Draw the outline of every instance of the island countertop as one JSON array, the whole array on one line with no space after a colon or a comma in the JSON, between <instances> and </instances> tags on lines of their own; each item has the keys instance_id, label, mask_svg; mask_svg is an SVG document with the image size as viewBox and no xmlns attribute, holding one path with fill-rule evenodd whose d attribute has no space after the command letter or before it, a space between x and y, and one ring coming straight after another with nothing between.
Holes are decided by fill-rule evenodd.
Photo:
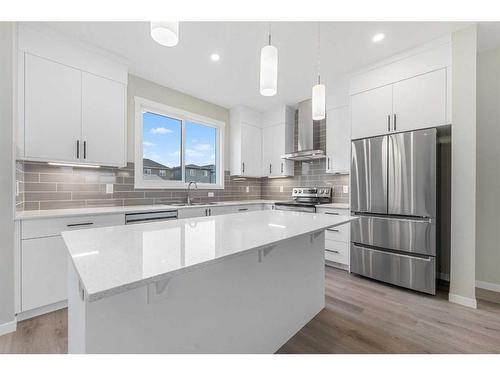
<instances>
[{"instance_id":1,"label":"island countertop","mask_svg":"<svg viewBox=\"0 0 500 375\"><path fill-rule=\"evenodd\" d=\"M66 232L61 233L89 301L95 300L148 284L155 281L200 267L249 251L270 246L278 242L343 224L356 219L349 216L335 216L298 212L267 210L246 213L194 218L150 223L99 228Z\"/></svg>"}]
</instances>

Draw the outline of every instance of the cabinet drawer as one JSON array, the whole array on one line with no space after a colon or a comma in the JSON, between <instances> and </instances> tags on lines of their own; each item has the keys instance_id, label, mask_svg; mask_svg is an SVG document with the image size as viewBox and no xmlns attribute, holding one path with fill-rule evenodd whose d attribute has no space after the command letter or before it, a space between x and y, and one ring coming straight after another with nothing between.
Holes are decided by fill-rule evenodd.
<instances>
[{"instance_id":1,"label":"cabinet drawer","mask_svg":"<svg viewBox=\"0 0 500 375\"><path fill-rule=\"evenodd\" d=\"M348 243L330 240L326 239L325 242L325 260L331 261L343 264L349 264L349 245Z\"/></svg>"},{"instance_id":2,"label":"cabinet drawer","mask_svg":"<svg viewBox=\"0 0 500 375\"><path fill-rule=\"evenodd\" d=\"M325 239L343 242L349 242L349 238L350 226L349 224L345 224L343 225L326 229L325 234Z\"/></svg>"},{"instance_id":3,"label":"cabinet drawer","mask_svg":"<svg viewBox=\"0 0 500 375\"><path fill-rule=\"evenodd\" d=\"M42 237L56 236L60 235L61 232L66 231L99 227L119 225L124 225L124 214L113 214L111 215L79 216L77 217L51 218L35 220L26 220L22 221L22 239L26 239Z\"/></svg>"},{"instance_id":4,"label":"cabinet drawer","mask_svg":"<svg viewBox=\"0 0 500 375\"><path fill-rule=\"evenodd\" d=\"M63 240L61 236L22 240L22 269L21 286L22 296L21 301L22 311L25 311L58 302L67 299L67 262L68 254Z\"/></svg>"}]
</instances>

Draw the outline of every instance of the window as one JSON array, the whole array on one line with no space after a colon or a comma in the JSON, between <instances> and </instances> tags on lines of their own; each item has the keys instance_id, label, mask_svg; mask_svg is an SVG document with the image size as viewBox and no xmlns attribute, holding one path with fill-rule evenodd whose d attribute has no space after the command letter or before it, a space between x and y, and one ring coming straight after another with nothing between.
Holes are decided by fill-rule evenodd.
<instances>
[{"instance_id":1,"label":"window","mask_svg":"<svg viewBox=\"0 0 500 375\"><path fill-rule=\"evenodd\" d=\"M205 185L211 189L222 189L224 180L223 171L223 140L225 123L194 114L136 97L135 146L135 184L137 188L185 188L190 181L198 182L200 189Z\"/></svg>"}]
</instances>

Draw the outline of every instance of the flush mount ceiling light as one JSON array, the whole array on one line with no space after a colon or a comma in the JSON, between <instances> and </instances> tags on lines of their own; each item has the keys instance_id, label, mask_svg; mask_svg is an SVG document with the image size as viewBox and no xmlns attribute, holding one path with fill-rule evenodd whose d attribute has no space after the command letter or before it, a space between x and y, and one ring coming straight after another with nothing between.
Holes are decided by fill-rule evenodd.
<instances>
[{"instance_id":1,"label":"flush mount ceiling light","mask_svg":"<svg viewBox=\"0 0 500 375\"><path fill-rule=\"evenodd\" d=\"M171 22L150 22L151 30L151 37L158 43L164 46L171 47L176 46L179 41L179 23L180 22L176 21Z\"/></svg>"},{"instance_id":2,"label":"flush mount ceiling light","mask_svg":"<svg viewBox=\"0 0 500 375\"><path fill-rule=\"evenodd\" d=\"M372 41L376 43L380 42L385 38L385 34L383 33L378 33L376 34L372 37Z\"/></svg>"},{"instance_id":3,"label":"flush mount ceiling light","mask_svg":"<svg viewBox=\"0 0 500 375\"><path fill-rule=\"evenodd\" d=\"M318 83L312 87L312 119L317 121L322 120L326 117L326 89L324 84L321 84L320 75L320 45L321 47L320 38L320 23L318 23L318 60L317 64L318 74Z\"/></svg>"},{"instance_id":4,"label":"flush mount ceiling light","mask_svg":"<svg viewBox=\"0 0 500 375\"><path fill-rule=\"evenodd\" d=\"M261 50L260 71L260 91L261 95L266 96L274 96L277 92L278 64L278 51L276 47L271 45L271 35L270 24L269 26L268 45L264 46Z\"/></svg>"},{"instance_id":5,"label":"flush mount ceiling light","mask_svg":"<svg viewBox=\"0 0 500 375\"><path fill-rule=\"evenodd\" d=\"M220 59L220 55L216 53L212 53L210 56L210 59L215 62L219 61Z\"/></svg>"}]
</instances>

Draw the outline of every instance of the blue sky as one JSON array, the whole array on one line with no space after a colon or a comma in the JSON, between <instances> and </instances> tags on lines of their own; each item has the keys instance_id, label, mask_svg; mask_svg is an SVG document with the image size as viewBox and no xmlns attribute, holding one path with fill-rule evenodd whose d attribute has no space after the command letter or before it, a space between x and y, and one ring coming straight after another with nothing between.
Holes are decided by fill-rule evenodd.
<instances>
[{"instance_id":1,"label":"blue sky","mask_svg":"<svg viewBox=\"0 0 500 375\"><path fill-rule=\"evenodd\" d=\"M170 167L180 166L180 153L181 121L152 113L146 111L143 115L143 157L150 159ZM186 124L186 164L206 165L215 163L216 130L213 128L196 124L188 121Z\"/></svg>"}]
</instances>

